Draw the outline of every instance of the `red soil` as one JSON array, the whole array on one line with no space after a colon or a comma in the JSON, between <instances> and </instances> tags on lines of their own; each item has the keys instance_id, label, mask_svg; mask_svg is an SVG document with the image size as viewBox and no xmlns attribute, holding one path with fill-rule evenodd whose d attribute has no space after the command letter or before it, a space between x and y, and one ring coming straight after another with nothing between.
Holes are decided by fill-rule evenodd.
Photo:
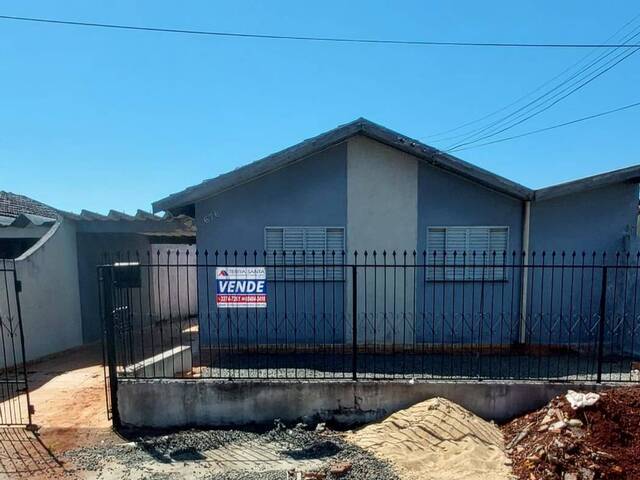
<instances>
[{"instance_id":1,"label":"red soil","mask_svg":"<svg viewBox=\"0 0 640 480\"><path fill-rule=\"evenodd\" d=\"M514 473L522 480L554 479L567 480L595 480L599 479L640 480L640 387L626 387L606 390L601 393L601 397L595 405L577 410L572 409L564 396L556 397L546 407L514 420L502 427L513 464ZM561 428L548 428L561 420L577 419L583 422L581 426L568 426ZM515 446L513 440L527 429L527 433Z\"/></svg>"}]
</instances>

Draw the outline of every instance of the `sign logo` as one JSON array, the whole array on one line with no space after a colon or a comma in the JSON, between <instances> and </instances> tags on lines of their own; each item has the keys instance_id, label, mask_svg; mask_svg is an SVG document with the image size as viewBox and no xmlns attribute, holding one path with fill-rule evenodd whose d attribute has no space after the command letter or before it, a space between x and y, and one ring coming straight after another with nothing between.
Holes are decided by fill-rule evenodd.
<instances>
[{"instance_id":1,"label":"sign logo","mask_svg":"<svg viewBox=\"0 0 640 480\"><path fill-rule=\"evenodd\" d=\"M266 308L267 304L266 283L266 267L216 267L216 304L218 308Z\"/></svg>"}]
</instances>

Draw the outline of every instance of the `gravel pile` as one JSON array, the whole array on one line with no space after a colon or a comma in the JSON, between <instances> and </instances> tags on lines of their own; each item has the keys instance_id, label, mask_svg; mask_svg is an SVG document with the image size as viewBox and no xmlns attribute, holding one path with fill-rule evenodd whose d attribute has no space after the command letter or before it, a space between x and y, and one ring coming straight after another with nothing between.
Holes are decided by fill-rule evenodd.
<instances>
[{"instance_id":1,"label":"gravel pile","mask_svg":"<svg viewBox=\"0 0 640 480\"><path fill-rule=\"evenodd\" d=\"M71 451L66 454L69 461L79 469L94 472L105 472L111 464L133 470L142 469L146 472L144 478L170 479L183 477L175 472L176 465L198 465L198 470L189 470L189 478L204 478L214 480L282 480L287 477L282 469L269 471L265 469L251 470L220 468L219 464L208 460L209 455L222 448L247 447L249 452L261 452L263 448L275 451L279 456L294 464L298 462L302 465L308 460L317 461L320 466L312 471L325 474L327 480L335 478L329 471L331 466L341 462L350 463L351 469L340 478L348 480L363 480L367 479L394 480L398 478L390 466L362 449L345 441L342 434L320 428L316 431L301 424L293 428L288 428L277 422L272 430L264 432L255 432L243 430L189 430L162 435L144 434L128 434L129 443L109 446L98 446ZM162 470L163 463L166 467L174 470Z\"/></svg>"},{"instance_id":2,"label":"gravel pile","mask_svg":"<svg viewBox=\"0 0 640 480\"><path fill-rule=\"evenodd\" d=\"M536 380L543 378L572 381L596 381L596 359L585 352L580 355L571 352L554 354L537 355L533 354L509 355L502 354L489 355L432 353L427 348L425 355L406 353L391 355L358 354L358 375L360 379L375 378L398 379L478 379L509 380L513 379ZM216 355L209 359L201 358L200 375L204 378L229 379L325 379L352 379L352 357L350 353L342 354L338 348L335 354L289 354L267 355L250 354ZM608 361L604 359L602 381L638 381L638 374L628 369L628 365L616 360Z\"/></svg>"}]
</instances>

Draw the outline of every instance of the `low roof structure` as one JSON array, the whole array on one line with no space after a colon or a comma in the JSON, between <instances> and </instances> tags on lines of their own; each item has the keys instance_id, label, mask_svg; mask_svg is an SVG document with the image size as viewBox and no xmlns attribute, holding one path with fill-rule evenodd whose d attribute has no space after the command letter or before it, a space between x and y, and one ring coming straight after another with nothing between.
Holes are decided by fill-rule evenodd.
<instances>
[{"instance_id":1,"label":"low roof structure","mask_svg":"<svg viewBox=\"0 0 640 480\"><path fill-rule=\"evenodd\" d=\"M59 210L23 195L0 191L0 236L7 238L40 237L57 222L66 219L75 223L77 231L83 233L137 233L148 236L181 239L188 241L195 238L196 232L195 225L190 217L182 215L175 216L169 213L162 215L155 215L150 212L139 210L134 216L113 210L105 215L83 209L79 214Z\"/></svg>"},{"instance_id":2,"label":"low roof structure","mask_svg":"<svg viewBox=\"0 0 640 480\"><path fill-rule=\"evenodd\" d=\"M287 166L358 135L362 135L412 155L436 167L471 180L486 187L522 200L541 200L627 181L640 182L640 165L610 172L537 190L532 189L486 170L418 141L363 118L358 119L251 163L168 196L153 203L153 212L168 211L175 213L192 213L192 207L194 203Z\"/></svg>"},{"instance_id":3,"label":"low roof structure","mask_svg":"<svg viewBox=\"0 0 640 480\"><path fill-rule=\"evenodd\" d=\"M138 209L135 215L130 215L113 210L105 215L83 209L79 214L68 212L60 212L63 217L75 222L77 231L83 233L138 233L146 236L183 238L187 239L196 237L196 229L192 218L184 215L175 216L169 213L162 215L158 215Z\"/></svg>"}]
</instances>

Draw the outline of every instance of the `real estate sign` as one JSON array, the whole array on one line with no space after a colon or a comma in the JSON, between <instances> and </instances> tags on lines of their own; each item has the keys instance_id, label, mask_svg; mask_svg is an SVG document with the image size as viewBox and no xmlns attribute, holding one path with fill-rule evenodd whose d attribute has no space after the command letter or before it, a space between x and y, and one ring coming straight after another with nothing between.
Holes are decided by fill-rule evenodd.
<instances>
[{"instance_id":1,"label":"real estate sign","mask_svg":"<svg viewBox=\"0 0 640 480\"><path fill-rule=\"evenodd\" d=\"M265 308L267 304L266 281L266 267L216 267L216 304L218 308Z\"/></svg>"}]
</instances>

